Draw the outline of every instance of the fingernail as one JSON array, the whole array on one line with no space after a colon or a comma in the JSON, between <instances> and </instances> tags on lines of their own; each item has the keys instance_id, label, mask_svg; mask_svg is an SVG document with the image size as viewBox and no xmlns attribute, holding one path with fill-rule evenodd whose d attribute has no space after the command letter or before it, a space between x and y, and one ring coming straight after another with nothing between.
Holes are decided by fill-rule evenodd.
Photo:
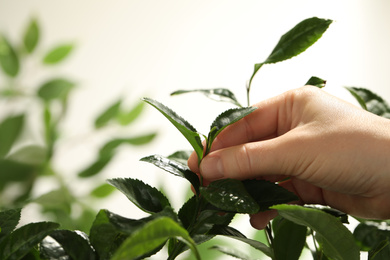
<instances>
[{"instance_id":1,"label":"fingernail","mask_svg":"<svg viewBox=\"0 0 390 260\"><path fill-rule=\"evenodd\" d=\"M202 175L205 179L212 180L223 178L224 176L222 164L220 159L216 157L205 157L202 161L200 165L200 171Z\"/></svg>"}]
</instances>

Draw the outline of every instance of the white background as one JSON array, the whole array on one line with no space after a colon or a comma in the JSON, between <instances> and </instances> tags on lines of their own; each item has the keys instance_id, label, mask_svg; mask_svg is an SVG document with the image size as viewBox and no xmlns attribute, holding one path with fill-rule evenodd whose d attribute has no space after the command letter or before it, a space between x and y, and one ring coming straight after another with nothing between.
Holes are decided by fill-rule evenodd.
<instances>
[{"instance_id":1,"label":"white background","mask_svg":"<svg viewBox=\"0 0 390 260\"><path fill-rule=\"evenodd\" d=\"M156 111L149 109L139 122L125 131L119 130L92 135L93 120L100 111L120 97L124 98L129 107L141 97L146 96L162 101L189 121L202 133L207 133L209 125L217 114L230 106L226 104L216 103L196 94L177 97L168 97L173 90L184 89L225 87L231 89L241 102L245 104L245 85L253 71L253 65L262 61L267 57L281 36L301 20L314 16L335 20L329 29L317 43L302 55L282 63L264 66L253 81L251 100L255 102L302 85L313 75L326 79L328 83L326 90L350 102L355 102L342 86L356 86L369 88L390 101L390 92L388 72L390 67L390 1L383 0L313 1L214 0L122 0L114 1L92 0L70 0L66 1L50 0L0 0L0 29L12 42L18 42L30 18L37 17L42 31L41 41L36 56L42 56L45 51L59 43L68 42L75 43L76 47L73 53L60 67L39 69L30 64L22 73L24 84L34 88L51 74L69 77L78 82L78 87L71 97L72 101L55 159L55 167L71 182L75 180L74 174L95 158L95 151L108 136L129 136L155 129L159 130L159 137L150 145L140 148L123 148L116 160L107 167L100 178L126 177L139 178L152 185L163 184L171 197L177 196L177 205L182 204L182 197L188 187L185 183L139 161L141 157L156 153L166 155L179 149L190 149L183 137ZM136 217L141 213L119 194L96 208L108 207L111 211L130 217ZM33 142L43 142L39 132L29 134ZM89 183L79 182L81 194ZM35 193L39 193L52 188L48 183L45 187Z\"/></svg>"}]
</instances>

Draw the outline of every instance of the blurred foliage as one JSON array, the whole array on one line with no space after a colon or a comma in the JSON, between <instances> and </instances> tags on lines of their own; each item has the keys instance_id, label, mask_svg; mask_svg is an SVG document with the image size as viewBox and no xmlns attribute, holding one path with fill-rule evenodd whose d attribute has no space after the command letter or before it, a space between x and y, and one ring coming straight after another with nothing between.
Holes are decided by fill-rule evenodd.
<instances>
[{"instance_id":1,"label":"blurred foliage","mask_svg":"<svg viewBox=\"0 0 390 260\"><path fill-rule=\"evenodd\" d=\"M97 213L91 206L91 201L109 196L114 191L113 187L95 178L90 182L94 185L86 196L76 195L77 183L68 184L62 175L62 171L55 166L53 159L57 152L59 141L64 130L62 129L68 107L71 103L72 95L78 88L75 80L52 73L39 84L28 86L24 83L30 80L26 75L28 61L35 61L34 70L48 70L53 67L57 67L56 74L59 66L71 56L75 48L74 44L69 42L56 44L47 50L40 48L41 36L41 28L37 18L32 18L27 25L19 42L12 42L5 33L0 33L0 167L0 210L11 208L21 208L30 203L40 204L41 212L60 224L65 229L88 231ZM97 175L112 161L116 154L116 148L122 145L141 146L151 142L156 135L156 131L136 136L119 136L109 140L96 152L97 156L95 161L86 164L83 170L74 173L75 178L90 178ZM139 101L130 109L124 109L121 98L113 104L102 110L93 123L94 129L92 134L109 127L126 128L141 116L144 109L144 102ZM37 185L42 177L50 177L54 180L53 189L38 197L34 197L33 191L41 190ZM27 132L33 132L32 126L42 133L43 144L33 140L21 142ZM38 112L31 112L31 104L37 104ZM19 104L19 109L7 109L14 104Z\"/></svg>"}]
</instances>

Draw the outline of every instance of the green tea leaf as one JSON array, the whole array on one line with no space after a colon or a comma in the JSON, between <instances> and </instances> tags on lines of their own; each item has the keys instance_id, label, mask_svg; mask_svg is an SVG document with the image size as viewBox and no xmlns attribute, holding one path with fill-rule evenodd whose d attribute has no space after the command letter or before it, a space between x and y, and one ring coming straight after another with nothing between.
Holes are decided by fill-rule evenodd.
<instances>
[{"instance_id":1,"label":"green tea leaf","mask_svg":"<svg viewBox=\"0 0 390 260\"><path fill-rule=\"evenodd\" d=\"M23 40L24 46L26 50L28 53L32 53L35 49L38 43L40 35L40 32L38 24L36 19L31 19L31 20L24 34Z\"/></svg>"},{"instance_id":2,"label":"green tea leaf","mask_svg":"<svg viewBox=\"0 0 390 260\"><path fill-rule=\"evenodd\" d=\"M309 85L319 87L317 88L321 88L325 87L326 83L326 80L324 80L318 77L314 76L312 76L306 83L305 85Z\"/></svg>"},{"instance_id":3,"label":"green tea leaf","mask_svg":"<svg viewBox=\"0 0 390 260\"><path fill-rule=\"evenodd\" d=\"M8 155L6 159L25 164L37 166L41 165L46 161L47 157L47 150L45 147L36 145L29 145L23 147Z\"/></svg>"},{"instance_id":4,"label":"green tea leaf","mask_svg":"<svg viewBox=\"0 0 390 260\"><path fill-rule=\"evenodd\" d=\"M212 182L206 187L201 187L200 191L203 197L209 202L216 207L222 210L230 212L244 213L253 214L257 213L260 209L259 205L256 202L249 194L241 181L233 179L223 179Z\"/></svg>"},{"instance_id":5,"label":"green tea leaf","mask_svg":"<svg viewBox=\"0 0 390 260\"><path fill-rule=\"evenodd\" d=\"M328 28L332 21L327 19L322 19L315 17L306 19L299 23L293 28L281 37L279 41L269 56L264 63L274 63L289 59L303 52L317 41L323 34Z\"/></svg>"},{"instance_id":6,"label":"green tea leaf","mask_svg":"<svg viewBox=\"0 0 390 260\"><path fill-rule=\"evenodd\" d=\"M95 120L95 128L98 129L108 124L109 122L117 117L119 113L122 100L119 100L117 101L111 105L100 114L98 116Z\"/></svg>"},{"instance_id":7,"label":"green tea leaf","mask_svg":"<svg viewBox=\"0 0 390 260\"><path fill-rule=\"evenodd\" d=\"M213 100L221 102L227 102L231 103L240 107L242 107L242 106L238 101L234 94L228 89L222 88L217 88L213 89L204 89L184 90L178 90L170 94L173 96L173 95L177 95L196 92L204 94L204 95Z\"/></svg>"},{"instance_id":8,"label":"green tea leaf","mask_svg":"<svg viewBox=\"0 0 390 260\"><path fill-rule=\"evenodd\" d=\"M19 72L20 66L19 58L14 48L6 38L4 35L0 35L0 65L2 69L5 74L11 77L13 77L17 76L18 72Z\"/></svg>"},{"instance_id":9,"label":"green tea leaf","mask_svg":"<svg viewBox=\"0 0 390 260\"><path fill-rule=\"evenodd\" d=\"M163 211L154 214L148 217L137 220L125 218L119 215L113 213L107 210L100 210L96 217L95 221L94 221L90 231L90 239L91 243L97 252L101 260L110 260L115 252L127 237L151 221L163 216L175 219L177 218L175 214L171 208L167 207Z\"/></svg>"},{"instance_id":10,"label":"green tea leaf","mask_svg":"<svg viewBox=\"0 0 390 260\"><path fill-rule=\"evenodd\" d=\"M11 209L9 210L1 211L0 214L0 229L1 227L0 234L0 242L15 229L19 222L21 214L21 209Z\"/></svg>"},{"instance_id":11,"label":"green tea leaf","mask_svg":"<svg viewBox=\"0 0 390 260\"><path fill-rule=\"evenodd\" d=\"M64 44L57 46L52 49L44 56L43 63L49 65L56 64L64 60L69 55L73 48L74 47L73 44Z\"/></svg>"},{"instance_id":12,"label":"green tea leaf","mask_svg":"<svg viewBox=\"0 0 390 260\"><path fill-rule=\"evenodd\" d=\"M36 173L36 167L34 166L16 162L15 161L7 160L0 159L0 191L4 189L9 183L14 182L26 182L34 178L34 177Z\"/></svg>"},{"instance_id":13,"label":"green tea leaf","mask_svg":"<svg viewBox=\"0 0 390 260\"><path fill-rule=\"evenodd\" d=\"M185 167L187 164L187 162L189 158L193 151L187 150L179 150L181 151L177 151L167 157L169 159L175 161L184 165Z\"/></svg>"},{"instance_id":14,"label":"green tea leaf","mask_svg":"<svg viewBox=\"0 0 390 260\"><path fill-rule=\"evenodd\" d=\"M214 140L221 131L228 126L236 122L253 112L257 108L253 107L245 107L243 108L239 108L231 109L227 110L218 116L217 117L214 121L210 127L210 131L208 135L207 143L207 147L206 154L208 153Z\"/></svg>"},{"instance_id":15,"label":"green tea leaf","mask_svg":"<svg viewBox=\"0 0 390 260\"><path fill-rule=\"evenodd\" d=\"M45 101L51 101L56 99L65 100L67 97L70 91L74 88L75 84L69 80L60 78L56 78L48 81L42 85L41 86L38 90L38 96L44 100Z\"/></svg>"},{"instance_id":16,"label":"green tea leaf","mask_svg":"<svg viewBox=\"0 0 390 260\"><path fill-rule=\"evenodd\" d=\"M95 162L94 162L90 165L78 173L78 176L83 178L88 177L94 176L101 172L108 164L112 159L113 158L113 154L105 154L103 155L98 157Z\"/></svg>"},{"instance_id":17,"label":"green tea leaf","mask_svg":"<svg viewBox=\"0 0 390 260\"><path fill-rule=\"evenodd\" d=\"M173 220L167 217L162 217L149 222L140 229L133 233L130 237L125 240L121 246L116 252L111 260L135 259L142 256L159 247L166 242L169 238L176 238L187 244L191 249L195 255L196 259L200 259L199 253L196 248L196 245L186 230Z\"/></svg>"},{"instance_id":18,"label":"green tea leaf","mask_svg":"<svg viewBox=\"0 0 390 260\"><path fill-rule=\"evenodd\" d=\"M185 165L181 163L169 159L160 155L151 155L153 156L149 156L141 158L140 160L146 162L153 164L161 169L162 169L177 176L178 176L182 177L186 179L191 183L198 194L199 194L199 188L200 184L199 177L194 173Z\"/></svg>"},{"instance_id":19,"label":"green tea leaf","mask_svg":"<svg viewBox=\"0 0 390 260\"><path fill-rule=\"evenodd\" d=\"M168 199L158 190L146 184L139 180L128 178L125 179L119 178L108 180L108 183L112 185L122 192L126 197L138 207L142 210L149 213L157 213L163 210L166 206L170 206Z\"/></svg>"},{"instance_id":20,"label":"green tea leaf","mask_svg":"<svg viewBox=\"0 0 390 260\"><path fill-rule=\"evenodd\" d=\"M59 224L50 222L41 222L37 223L31 223L21 227L17 229L4 239L0 244L0 259L20 259L25 255L35 246L55 229L59 227Z\"/></svg>"},{"instance_id":21,"label":"green tea leaf","mask_svg":"<svg viewBox=\"0 0 390 260\"><path fill-rule=\"evenodd\" d=\"M361 248L361 250L367 251L372 250L379 244L383 241L388 240L390 240L390 231L385 228L382 227L387 227L382 224L383 223L377 223L371 221L367 222L359 223L358 226L354 229L353 234L355 239Z\"/></svg>"},{"instance_id":22,"label":"green tea leaf","mask_svg":"<svg viewBox=\"0 0 390 260\"><path fill-rule=\"evenodd\" d=\"M157 133L150 133L148 134L142 135L134 137L126 138L117 138L110 141L105 144L100 150L99 154L102 156L109 154L112 154L115 150L115 149L121 145L126 144L135 146L144 145L149 143L156 137Z\"/></svg>"},{"instance_id":23,"label":"green tea leaf","mask_svg":"<svg viewBox=\"0 0 390 260\"><path fill-rule=\"evenodd\" d=\"M199 163L203 156L203 146L200 137L199 133L197 133L196 129L185 120L176 113L169 108L162 104L157 101L147 98L142 99L154 107L159 111L178 129L189 142L195 151L198 157Z\"/></svg>"},{"instance_id":24,"label":"green tea leaf","mask_svg":"<svg viewBox=\"0 0 390 260\"><path fill-rule=\"evenodd\" d=\"M359 250L351 233L337 218L320 210L294 205L276 205L271 208L278 210L279 215L297 224L309 227L316 232L316 239L322 246L323 251L326 256L332 259L359 259Z\"/></svg>"},{"instance_id":25,"label":"green tea leaf","mask_svg":"<svg viewBox=\"0 0 390 260\"><path fill-rule=\"evenodd\" d=\"M20 134L22 130L24 122L24 115L18 115L16 116L11 116L3 120L0 124L0 158L2 158L7 155Z\"/></svg>"},{"instance_id":26,"label":"green tea leaf","mask_svg":"<svg viewBox=\"0 0 390 260\"><path fill-rule=\"evenodd\" d=\"M255 64L254 71L250 79L249 86L251 83L253 78L263 64L267 64L280 62L291 58L298 55L314 44L323 34L328 28L332 21L327 19L321 19L316 17L312 17L304 20L299 23L294 27L282 36L277 44L271 53L265 61L261 63Z\"/></svg>"},{"instance_id":27,"label":"green tea leaf","mask_svg":"<svg viewBox=\"0 0 390 260\"><path fill-rule=\"evenodd\" d=\"M105 183L98 186L91 191L90 195L97 198L104 198L108 196L113 193L116 189L113 186L106 183Z\"/></svg>"},{"instance_id":28,"label":"green tea leaf","mask_svg":"<svg viewBox=\"0 0 390 260\"><path fill-rule=\"evenodd\" d=\"M122 126L125 126L129 125L137 119L141 115L144 110L145 106L145 102L140 101L128 112L121 111L118 115L117 118L119 122Z\"/></svg>"},{"instance_id":29,"label":"green tea leaf","mask_svg":"<svg viewBox=\"0 0 390 260\"><path fill-rule=\"evenodd\" d=\"M97 257L94 250L91 246L87 238L87 235L79 231L61 230L55 230L49 235L59 243L71 259L81 259L92 260L97 259Z\"/></svg>"},{"instance_id":30,"label":"green tea leaf","mask_svg":"<svg viewBox=\"0 0 390 260\"><path fill-rule=\"evenodd\" d=\"M41 241L39 245L39 253L41 258L36 259L39 260L42 258L45 259L69 259L69 256L62 247L59 243L50 237L47 237Z\"/></svg>"},{"instance_id":31,"label":"green tea leaf","mask_svg":"<svg viewBox=\"0 0 390 260\"><path fill-rule=\"evenodd\" d=\"M253 260L250 257L241 251L238 250L232 247L227 246L223 246L215 245L211 247L208 249L215 250L216 250L226 255L233 256L231 257L237 258L243 260Z\"/></svg>"},{"instance_id":32,"label":"green tea leaf","mask_svg":"<svg viewBox=\"0 0 390 260\"><path fill-rule=\"evenodd\" d=\"M377 115L390 119L390 107L388 103L382 98L380 96L369 90L364 88L349 87L345 87L357 100L362 107L368 111Z\"/></svg>"},{"instance_id":33,"label":"green tea leaf","mask_svg":"<svg viewBox=\"0 0 390 260\"><path fill-rule=\"evenodd\" d=\"M299 200L299 198L293 193L274 183L268 181L262 180L244 180L242 182L249 195L254 199L259 206L259 210L262 211L268 210L271 206L290 202Z\"/></svg>"},{"instance_id":34,"label":"green tea leaf","mask_svg":"<svg viewBox=\"0 0 390 260\"><path fill-rule=\"evenodd\" d=\"M298 260L305 245L306 239L307 227L305 226L299 225L284 218L280 217L273 220L272 225L274 232L273 246L275 257L275 259L282 260Z\"/></svg>"},{"instance_id":35,"label":"green tea leaf","mask_svg":"<svg viewBox=\"0 0 390 260\"><path fill-rule=\"evenodd\" d=\"M71 212L71 206L74 200L74 199L66 188L60 188L53 190L46 193L32 200L32 202L34 202L42 206L44 210L51 211L55 210L56 211L61 211L63 215L64 214L68 214L68 216Z\"/></svg>"},{"instance_id":36,"label":"green tea leaf","mask_svg":"<svg viewBox=\"0 0 390 260\"><path fill-rule=\"evenodd\" d=\"M368 258L370 260L385 260L390 259L390 243L388 240L384 240L376 246L373 250L369 251Z\"/></svg>"}]
</instances>

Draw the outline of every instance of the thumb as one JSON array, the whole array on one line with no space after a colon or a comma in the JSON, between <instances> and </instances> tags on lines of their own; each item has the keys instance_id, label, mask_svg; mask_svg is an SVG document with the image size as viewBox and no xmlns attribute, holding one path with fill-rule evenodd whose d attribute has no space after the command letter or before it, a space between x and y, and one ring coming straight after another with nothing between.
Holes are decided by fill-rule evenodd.
<instances>
[{"instance_id":1,"label":"thumb","mask_svg":"<svg viewBox=\"0 0 390 260\"><path fill-rule=\"evenodd\" d=\"M303 148L302 143L298 137L290 132L278 137L267 140L242 144L214 151L207 155L202 161L200 165L200 172L203 178L210 181L223 178L244 179L249 179L258 178L264 176L292 176L297 174L306 164L309 165L308 156L302 153L307 149L293 149L298 147Z\"/></svg>"}]
</instances>

